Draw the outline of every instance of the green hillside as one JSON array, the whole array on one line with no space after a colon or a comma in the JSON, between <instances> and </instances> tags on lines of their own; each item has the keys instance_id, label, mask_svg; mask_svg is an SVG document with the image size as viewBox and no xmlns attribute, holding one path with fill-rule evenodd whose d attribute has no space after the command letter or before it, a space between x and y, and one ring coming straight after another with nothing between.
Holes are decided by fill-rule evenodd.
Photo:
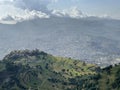
<instances>
[{"instance_id":1,"label":"green hillside","mask_svg":"<svg viewBox=\"0 0 120 90\"><path fill-rule=\"evenodd\" d=\"M24 51L14 51L4 57L4 58L0 63L0 90L109 90L119 90L120 88L120 65L117 65L113 67L111 66L107 67L103 69L95 65L82 62L78 60L74 60L70 58L56 57L46 53L42 51L36 50L31 51L27 50L22 50Z\"/></svg>"}]
</instances>

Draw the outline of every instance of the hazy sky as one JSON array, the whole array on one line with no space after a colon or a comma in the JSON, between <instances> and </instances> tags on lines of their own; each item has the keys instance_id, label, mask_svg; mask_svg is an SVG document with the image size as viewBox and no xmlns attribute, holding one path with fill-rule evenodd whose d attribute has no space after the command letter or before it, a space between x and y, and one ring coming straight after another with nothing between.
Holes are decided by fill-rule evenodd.
<instances>
[{"instance_id":1,"label":"hazy sky","mask_svg":"<svg viewBox=\"0 0 120 90\"><path fill-rule=\"evenodd\" d=\"M120 19L120 0L0 0L0 23L6 21L11 21L14 23L25 20L33 19L37 17L38 18L48 18L52 15L62 17L66 17L77 18L93 16L102 17L110 17L118 19ZM14 20L15 22L13 22Z\"/></svg>"},{"instance_id":2,"label":"hazy sky","mask_svg":"<svg viewBox=\"0 0 120 90\"><path fill-rule=\"evenodd\" d=\"M52 8L56 8L61 9L69 8L73 6L76 6L77 7L83 12L94 15L108 15L116 18L120 18L120 0L58 0L58 2L54 3L53 3L48 7Z\"/></svg>"}]
</instances>

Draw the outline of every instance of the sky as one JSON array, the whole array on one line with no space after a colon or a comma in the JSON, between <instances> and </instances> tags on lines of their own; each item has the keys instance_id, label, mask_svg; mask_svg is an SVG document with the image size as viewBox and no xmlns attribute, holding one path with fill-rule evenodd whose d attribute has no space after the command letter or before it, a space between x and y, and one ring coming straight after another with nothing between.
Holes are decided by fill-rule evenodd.
<instances>
[{"instance_id":1,"label":"sky","mask_svg":"<svg viewBox=\"0 0 120 90\"><path fill-rule=\"evenodd\" d=\"M98 15L98 16L102 15L106 15L116 18L120 18L120 0L57 0L59 1L54 4L51 4L50 7L51 8L55 9L53 8L61 9L70 8L71 6L75 6L77 7L83 12L93 15Z\"/></svg>"},{"instance_id":2,"label":"sky","mask_svg":"<svg viewBox=\"0 0 120 90\"><path fill-rule=\"evenodd\" d=\"M101 17L108 17L118 19L120 19L120 0L0 0L0 24L1 22L3 23L7 21L8 24L9 22L9 21L13 23L20 22L26 20L28 20L36 18L50 18L52 16L64 17L77 18L77 19L79 18L92 16Z\"/></svg>"},{"instance_id":3,"label":"sky","mask_svg":"<svg viewBox=\"0 0 120 90\"><path fill-rule=\"evenodd\" d=\"M118 19L120 20L120 4L120 0L0 0L0 39L2 43L0 43L1 48L0 49L0 57L8 51L11 51L15 49L34 48L38 47L39 48L43 50L41 51L47 51L51 53L52 54L70 57L81 57L83 61L85 58L93 60L98 60L102 63L107 63L112 59L118 61L114 58L119 58L120 46L120 21L119 22L115 20L111 20L111 18ZM11 25L2 25L4 24L13 24ZM106 60L106 59L109 61L104 62L102 62ZM87 16L87 19L80 19L82 18L86 18ZM114 60L113 62L109 62L111 63L115 62ZM64 20L62 19L60 18L64 18ZM92 18L95 17L97 18ZM78 19L80 20L75 20Z\"/></svg>"}]
</instances>

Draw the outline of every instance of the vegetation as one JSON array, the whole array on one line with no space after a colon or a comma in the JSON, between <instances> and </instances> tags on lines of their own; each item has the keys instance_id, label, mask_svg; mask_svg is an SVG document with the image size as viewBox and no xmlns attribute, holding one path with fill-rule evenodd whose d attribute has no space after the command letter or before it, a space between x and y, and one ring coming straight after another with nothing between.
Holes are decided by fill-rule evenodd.
<instances>
[{"instance_id":1,"label":"vegetation","mask_svg":"<svg viewBox=\"0 0 120 90\"><path fill-rule=\"evenodd\" d=\"M120 88L120 65L110 66L103 69L95 65L82 62L78 60L74 60L70 58L56 57L53 56L42 51L40 51L36 49L36 50L31 51L27 50L21 51L14 51L4 57L4 58L0 63L0 90L109 90L119 90Z\"/></svg>"}]
</instances>

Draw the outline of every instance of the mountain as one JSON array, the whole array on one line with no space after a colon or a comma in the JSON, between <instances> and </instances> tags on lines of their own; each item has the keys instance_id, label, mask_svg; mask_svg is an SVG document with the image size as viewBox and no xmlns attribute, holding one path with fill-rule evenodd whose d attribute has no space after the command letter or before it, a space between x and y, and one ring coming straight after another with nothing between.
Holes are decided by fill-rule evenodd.
<instances>
[{"instance_id":1,"label":"mountain","mask_svg":"<svg viewBox=\"0 0 120 90\"><path fill-rule=\"evenodd\" d=\"M13 51L9 54L4 57L4 58L0 63L0 90L109 90L119 90L120 88L120 66L119 64L114 66L111 65L107 67L102 69L96 65L83 62L79 60L75 60L70 58L60 57L53 56L42 51L40 51L36 49L36 50L31 51L29 50L17 51Z\"/></svg>"},{"instance_id":2,"label":"mountain","mask_svg":"<svg viewBox=\"0 0 120 90\"><path fill-rule=\"evenodd\" d=\"M20 49L21 50L28 49L32 50L36 48L36 47L41 50L49 53L56 56L66 57L70 57L72 58L81 60L86 62L98 64L100 66L107 66L115 63L119 63L120 62L119 58L120 58L120 20L107 19L101 18L97 18L93 17L76 19L70 18L50 17L52 18L44 19L37 19L25 21L10 25L8 24L0 24L0 51L0 59L3 59L4 56L12 51Z\"/></svg>"}]
</instances>

